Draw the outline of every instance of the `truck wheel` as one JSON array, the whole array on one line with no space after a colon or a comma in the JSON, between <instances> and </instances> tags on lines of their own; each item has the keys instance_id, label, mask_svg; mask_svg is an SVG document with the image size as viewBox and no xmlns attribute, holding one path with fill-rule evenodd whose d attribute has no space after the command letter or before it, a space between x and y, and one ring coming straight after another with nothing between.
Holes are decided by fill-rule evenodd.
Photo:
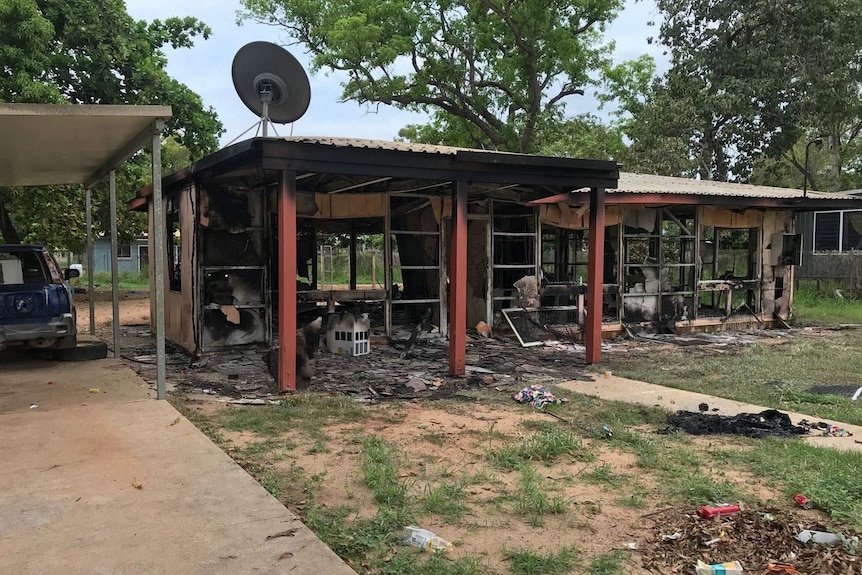
<instances>
[{"instance_id":1,"label":"truck wheel","mask_svg":"<svg viewBox=\"0 0 862 575\"><path fill-rule=\"evenodd\" d=\"M102 359L107 356L108 347L104 342L98 341L79 341L76 347L64 349L58 349L54 351L54 359L60 361L86 361Z\"/></svg>"}]
</instances>

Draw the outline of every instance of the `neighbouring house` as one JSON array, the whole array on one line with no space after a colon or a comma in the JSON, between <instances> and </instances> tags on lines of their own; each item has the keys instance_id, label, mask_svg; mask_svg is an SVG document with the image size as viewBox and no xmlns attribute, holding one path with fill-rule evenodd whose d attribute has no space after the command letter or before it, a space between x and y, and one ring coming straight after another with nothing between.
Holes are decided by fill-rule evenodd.
<instances>
[{"instance_id":1,"label":"neighbouring house","mask_svg":"<svg viewBox=\"0 0 862 575\"><path fill-rule=\"evenodd\" d=\"M809 212L799 213L797 217L797 228L803 236L803 250L802 263L798 275L800 279L827 280L837 280L862 287L862 208L846 208L844 209L826 209ZM862 198L862 190L849 190L840 194Z\"/></svg>"},{"instance_id":2,"label":"neighbouring house","mask_svg":"<svg viewBox=\"0 0 862 575\"><path fill-rule=\"evenodd\" d=\"M148 269L149 263L148 255L149 251L148 241L146 236L135 237L132 243L120 243L117 248L118 271L137 273ZM110 238L98 238L93 243L93 252L94 256L93 263L95 273L111 273L111 243Z\"/></svg>"},{"instance_id":3,"label":"neighbouring house","mask_svg":"<svg viewBox=\"0 0 862 575\"><path fill-rule=\"evenodd\" d=\"M600 358L600 337L636 329L709 330L786 321L791 313L794 269L801 251L793 220L796 212L862 208L860 197L794 190L621 173L613 162L544 157L403 143L333 138L255 138L224 149L164 179L163 214L168 267L165 271L167 337L191 353L209 352L227 346L254 343L271 345L295 332L298 313L310 309L309 318L337 310L357 309L370 315L372 332L389 335L401 326L412 327L431 309L431 322L450 338L450 371L463 373L464 333L483 321L497 328L512 328L526 346L563 331L587 336L587 362ZM335 238L352 247L346 285L322 289L320 248ZM383 246L384 287L362 286L356 271L356 245L370 236ZM146 189L129 206L150 211L150 238L154 232L151 193Z\"/></svg>"}]
</instances>

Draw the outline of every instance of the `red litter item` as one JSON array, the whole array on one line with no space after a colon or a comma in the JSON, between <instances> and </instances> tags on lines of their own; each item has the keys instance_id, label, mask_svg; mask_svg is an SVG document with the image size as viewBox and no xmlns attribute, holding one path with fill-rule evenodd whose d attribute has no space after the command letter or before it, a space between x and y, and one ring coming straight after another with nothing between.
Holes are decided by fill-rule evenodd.
<instances>
[{"instance_id":1,"label":"red litter item","mask_svg":"<svg viewBox=\"0 0 862 575\"><path fill-rule=\"evenodd\" d=\"M728 505L712 506L703 506L697 511L698 515L703 518L712 518L720 515L724 515L736 513L740 511L740 507L738 505L726 504Z\"/></svg>"},{"instance_id":2,"label":"red litter item","mask_svg":"<svg viewBox=\"0 0 862 575\"><path fill-rule=\"evenodd\" d=\"M797 503L798 506L804 509L809 510L813 508L814 506L813 502L803 495L801 494L797 494L793 496L793 500Z\"/></svg>"}]
</instances>

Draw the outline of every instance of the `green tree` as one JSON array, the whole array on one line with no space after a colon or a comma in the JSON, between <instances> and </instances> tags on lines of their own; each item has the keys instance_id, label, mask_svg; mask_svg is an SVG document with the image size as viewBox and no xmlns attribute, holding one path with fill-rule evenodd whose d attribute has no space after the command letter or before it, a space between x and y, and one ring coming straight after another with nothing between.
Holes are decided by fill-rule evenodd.
<instances>
[{"instance_id":1,"label":"green tree","mask_svg":"<svg viewBox=\"0 0 862 575\"><path fill-rule=\"evenodd\" d=\"M241 0L246 11L240 16L283 27L312 53L312 68L346 72L343 98L370 105L383 104L432 114L431 126L410 126L400 135L418 140L522 152L536 151L538 133L561 118L566 99L597 83L597 77L613 46L602 42L602 31L622 7L622 0L361 0Z\"/></svg>"},{"instance_id":2,"label":"green tree","mask_svg":"<svg viewBox=\"0 0 862 575\"><path fill-rule=\"evenodd\" d=\"M783 158L801 172L805 168L792 153L798 141L820 135L825 136L829 162L822 188L836 189L842 186L842 169L848 159L845 149L853 147L862 129L862 69L859 65L862 39L856 31L862 27L862 3L852 0L657 0L664 17L660 29L660 41L667 46L672 59L672 69L653 87L654 108L634 117L648 134L675 138L687 143L688 153L702 179L748 179L760 157Z\"/></svg>"},{"instance_id":3,"label":"green tree","mask_svg":"<svg viewBox=\"0 0 862 575\"><path fill-rule=\"evenodd\" d=\"M166 124L166 156L175 148L189 162L217 149L222 127L213 108L204 106L199 96L186 86L167 74L164 47L189 48L197 37L209 38L210 29L196 18L172 18L150 22L136 21L127 14L123 0L94 0L87 2L68 0L0 0L0 86L0 102L14 102L92 104L159 104L172 106L173 116ZM59 248L77 250L84 244L84 192L79 186L19 189L0 189L0 231L7 242L26 241L44 243ZM142 152L118 172L118 199L129 200L140 187L150 181L147 155ZM94 224L97 236L108 232L107 205L106 183L94 190ZM145 219L122 210L120 217L122 234L128 238L142 232Z\"/></svg>"},{"instance_id":4,"label":"green tree","mask_svg":"<svg viewBox=\"0 0 862 575\"><path fill-rule=\"evenodd\" d=\"M687 109L687 103L676 100L667 90L663 80L656 77L655 61L647 55L638 59L605 68L603 90L597 95L602 107L611 105L611 129L620 133L627 144L615 159L628 171L680 177L692 177L697 172L696 164L689 154L689 131L691 127L691 119Z\"/></svg>"}]
</instances>

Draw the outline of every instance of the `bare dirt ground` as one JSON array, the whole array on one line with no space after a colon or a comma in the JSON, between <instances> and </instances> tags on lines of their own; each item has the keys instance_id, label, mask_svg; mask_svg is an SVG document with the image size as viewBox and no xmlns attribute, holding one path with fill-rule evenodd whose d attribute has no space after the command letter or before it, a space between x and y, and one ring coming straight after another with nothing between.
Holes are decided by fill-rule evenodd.
<instances>
[{"instance_id":1,"label":"bare dirt ground","mask_svg":"<svg viewBox=\"0 0 862 575\"><path fill-rule=\"evenodd\" d=\"M120 294L120 324L125 326L136 325L149 325L150 305L149 294L145 291L136 291L122 290ZM110 337L113 317L112 296L111 291L100 291L95 292L95 306L96 334L101 337ZM77 309L77 323L79 333L88 333L89 327L89 302L87 294L75 294L74 298Z\"/></svg>"}]
</instances>

